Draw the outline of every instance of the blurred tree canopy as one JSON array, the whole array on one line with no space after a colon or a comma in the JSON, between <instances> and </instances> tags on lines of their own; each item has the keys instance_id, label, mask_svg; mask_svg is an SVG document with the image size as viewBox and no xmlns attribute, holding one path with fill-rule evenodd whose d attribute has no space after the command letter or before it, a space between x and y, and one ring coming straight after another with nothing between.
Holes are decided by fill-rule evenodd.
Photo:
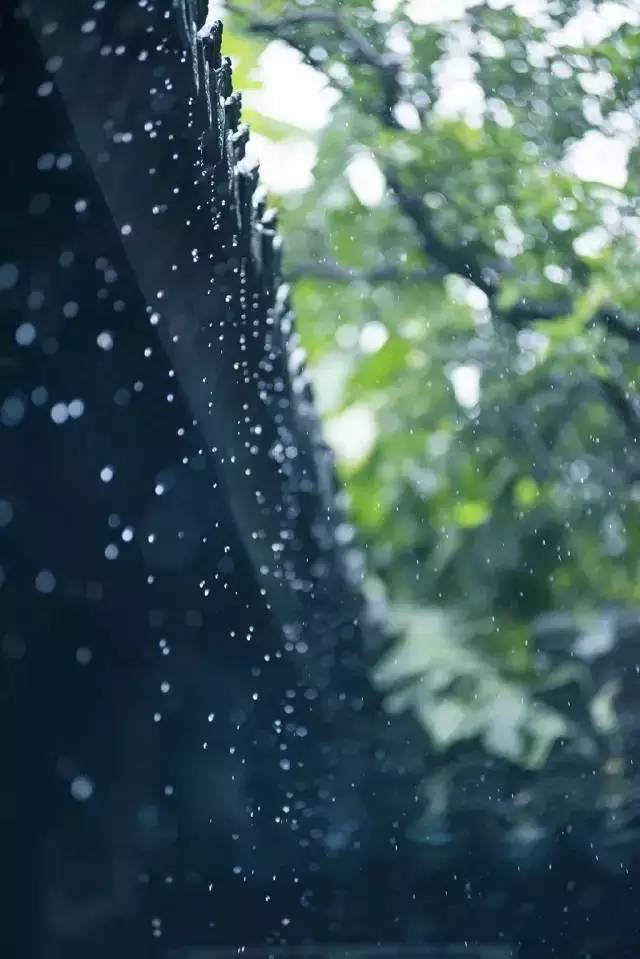
<instances>
[{"instance_id":1,"label":"blurred tree canopy","mask_svg":"<svg viewBox=\"0 0 640 959\"><path fill-rule=\"evenodd\" d=\"M355 529L342 529L366 551L369 594L383 603L397 641L373 670L391 709L415 709L436 749L502 757L522 770L552 769L554 759L583 779L598 770L595 802L609 809L628 801L624 708L637 682L638 638L633 611L640 600L640 396L638 392L640 191L640 17L633 3L568 0L492 0L488 2L409 0L245 1L226 5L227 49L235 61L237 86L251 89L271 43L286 44L324 79L323 97L333 93L333 107L313 134L247 109L253 127L285 151L302 135L313 143L315 159L307 187L281 195L286 267L293 285L299 328L329 439L337 454Z\"/></svg>"}]
</instances>

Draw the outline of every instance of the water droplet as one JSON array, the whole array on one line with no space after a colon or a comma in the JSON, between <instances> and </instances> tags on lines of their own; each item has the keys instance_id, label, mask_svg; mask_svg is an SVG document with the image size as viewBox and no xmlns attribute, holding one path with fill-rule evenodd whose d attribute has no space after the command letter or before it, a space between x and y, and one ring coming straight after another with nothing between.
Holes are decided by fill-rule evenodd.
<instances>
[{"instance_id":1,"label":"water droplet","mask_svg":"<svg viewBox=\"0 0 640 959\"><path fill-rule=\"evenodd\" d=\"M35 576L35 586L38 591L44 594L49 594L55 589L56 583L55 577L51 571L47 569L43 569Z\"/></svg>"},{"instance_id":2,"label":"water droplet","mask_svg":"<svg viewBox=\"0 0 640 959\"><path fill-rule=\"evenodd\" d=\"M56 404L51 408L50 415L54 423L60 425L66 422L69 416L68 406L64 403L61 402Z\"/></svg>"},{"instance_id":3,"label":"water droplet","mask_svg":"<svg viewBox=\"0 0 640 959\"><path fill-rule=\"evenodd\" d=\"M6 426L12 427L18 425L23 420L25 413L25 405L22 399L17 396L10 396L4 402L0 408L0 421Z\"/></svg>"},{"instance_id":4,"label":"water droplet","mask_svg":"<svg viewBox=\"0 0 640 959\"><path fill-rule=\"evenodd\" d=\"M96 341L99 347L105 351L109 351L113 348L114 342L113 338L111 333L107 331L102 331L97 337Z\"/></svg>"},{"instance_id":5,"label":"water droplet","mask_svg":"<svg viewBox=\"0 0 640 959\"><path fill-rule=\"evenodd\" d=\"M14 514L13 508L10 502L4 499L0 499L0 528L8 526L12 521Z\"/></svg>"},{"instance_id":6,"label":"water droplet","mask_svg":"<svg viewBox=\"0 0 640 959\"><path fill-rule=\"evenodd\" d=\"M0 266L0 291L8 290L14 287L18 280L19 272L15 264L11 263L6 263L1 265Z\"/></svg>"},{"instance_id":7,"label":"water droplet","mask_svg":"<svg viewBox=\"0 0 640 959\"><path fill-rule=\"evenodd\" d=\"M70 789L72 797L79 801L86 801L90 799L94 792L94 783L85 775L81 775L74 778L71 783Z\"/></svg>"},{"instance_id":8,"label":"water droplet","mask_svg":"<svg viewBox=\"0 0 640 959\"><path fill-rule=\"evenodd\" d=\"M32 344L36 336L36 329L34 325L28 322L20 324L16 330L15 337L16 343L21 346L28 346Z\"/></svg>"}]
</instances>

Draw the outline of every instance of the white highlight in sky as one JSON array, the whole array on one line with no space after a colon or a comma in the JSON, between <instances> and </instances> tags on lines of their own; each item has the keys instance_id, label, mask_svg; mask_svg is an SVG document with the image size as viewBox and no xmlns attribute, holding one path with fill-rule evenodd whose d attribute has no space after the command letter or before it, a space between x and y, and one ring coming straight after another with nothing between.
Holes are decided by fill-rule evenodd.
<instances>
[{"instance_id":1,"label":"white highlight in sky","mask_svg":"<svg viewBox=\"0 0 640 959\"><path fill-rule=\"evenodd\" d=\"M271 191L279 194L308 188L313 183L313 170L317 157L317 145L313 136L328 123L331 110L339 98L339 94L329 86L327 80L315 69L304 63L300 54L281 41L274 41L265 48L259 59L257 73L259 89L244 92L244 102L262 115L299 130L301 134L273 141L252 131L246 155L260 164L262 183Z\"/></svg>"},{"instance_id":2,"label":"white highlight in sky","mask_svg":"<svg viewBox=\"0 0 640 959\"><path fill-rule=\"evenodd\" d=\"M260 166L261 182L269 191L280 194L292 191L305 189L313 183L313 170L317 157L317 146L313 140L305 137L291 137L284 140L274 141L252 132L247 149L247 160L258 162Z\"/></svg>"},{"instance_id":3,"label":"white highlight in sky","mask_svg":"<svg viewBox=\"0 0 640 959\"><path fill-rule=\"evenodd\" d=\"M421 129L421 122L419 113L415 105L407 101L400 101L393 107L393 114L394 118L399 125L405 129L413 131L417 131Z\"/></svg>"},{"instance_id":4,"label":"white highlight in sky","mask_svg":"<svg viewBox=\"0 0 640 959\"><path fill-rule=\"evenodd\" d=\"M561 30L550 33L547 39L556 46L578 46L598 44L625 23L634 24L640 23L640 7L630 4L623 4L610 0L595 7L589 3L584 4L577 14L568 21Z\"/></svg>"},{"instance_id":5,"label":"white highlight in sky","mask_svg":"<svg viewBox=\"0 0 640 959\"><path fill-rule=\"evenodd\" d=\"M445 57L436 62L433 68L433 72L439 92L436 108L438 114L448 117L461 116L469 126L477 127L482 124L485 106L484 90L475 79L478 66L471 56L461 53Z\"/></svg>"},{"instance_id":6,"label":"white highlight in sky","mask_svg":"<svg viewBox=\"0 0 640 959\"><path fill-rule=\"evenodd\" d=\"M327 124L331 110L339 98L339 93L328 85L326 78L318 71L304 62L300 53L277 39L267 46L259 58L257 78L260 85L259 89L246 92L244 98L253 109L265 116L296 127L302 131L317 132Z\"/></svg>"},{"instance_id":7,"label":"white highlight in sky","mask_svg":"<svg viewBox=\"0 0 640 959\"><path fill-rule=\"evenodd\" d=\"M427 24L461 19L470 7L477 5L478 0L410 0L407 7L407 15L417 24ZM489 6L498 10L512 7L519 16L526 17L533 17L543 12L548 4L548 0L489 0ZM394 7L398 5L396 0Z\"/></svg>"},{"instance_id":8,"label":"white highlight in sky","mask_svg":"<svg viewBox=\"0 0 640 959\"><path fill-rule=\"evenodd\" d=\"M630 141L626 138L606 135L596 130L590 130L567 150L564 160L565 167L577 177L586 181L596 181L620 189L625 186L627 179L627 166L630 149Z\"/></svg>"},{"instance_id":9,"label":"white highlight in sky","mask_svg":"<svg viewBox=\"0 0 640 959\"><path fill-rule=\"evenodd\" d=\"M611 237L608 231L602 226L596 226L584 232L573 241L573 247L575 251L579 256L590 257L598 256L611 242Z\"/></svg>"},{"instance_id":10,"label":"white highlight in sky","mask_svg":"<svg viewBox=\"0 0 640 959\"><path fill-rule=\"evenodd\" d=\"M407 14L414 23L425 24L458 19L463 16L467 8L476 0L410 0L406 9Z\"/></svg>"},{"instance_id":11,"label":"white highlight in sky","mask_svg":"<svg viewBox=\"0 0 640 959\"><path fill-rule=\"evenodd\" d=\"M361 330L359 340L361 350L365 353L375 353L387 342L389 335L387 328L383 323L377 320L370 320L364 324Z\"/></svg>"},{"instance_id":12,"label":"white highlight in sky","mask_svg":"<svg viewBox=\"0 0 640 959\"><path fill-rule=\"evenodd\" d=\"M465 408L472 408L477 405L480 397L480 388L481 372L480 367L475 364L462 364L451 369L448 375L453 387L454 392L457 402Z\"/></svg>"},{"instance_id":13,"label":"white highlight in sky","mask_svg":"<svg viewBox=\"0 0 640 959\"><path fill-rule=\"evenodd\" d=\"M355 465L367 457L375 444L377 433L377 428L373 411L364 405L354 405L331 419L325 425L325 437L339 459L347 463Z\"/></svg>"},{"instance_id":14,"label":"white highlight in sky","mask_svg":"<svg viewBox=\"0 0 640 959\"><path fill-rule=\"evenodd\" d=\"M386 189L385 179L373 155L369 152L361 151L350 161L347 167L347 178L352 190L363 205L370 207L379 205L383 200Z\"/></svg>"}]
</instances>

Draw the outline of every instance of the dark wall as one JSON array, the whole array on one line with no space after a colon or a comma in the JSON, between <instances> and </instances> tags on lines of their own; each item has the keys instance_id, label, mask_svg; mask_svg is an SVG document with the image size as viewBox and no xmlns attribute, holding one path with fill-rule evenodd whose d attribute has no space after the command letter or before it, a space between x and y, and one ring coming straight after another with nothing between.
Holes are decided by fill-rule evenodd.
<instances>
[{"instance_id":1,"label":"dark wall","mask_svg":"<svg viewBox=\"0 0 640 959\"><path fill-rule=\"evenodd\" d=\"M208 106L196 98L179 13L167 4L168 19L132 4L110 4L88 31L91 5L51 4L3 24L3 166L2 415L3 587L4 708L10 730L11 772L3 789L3 811L20 875L16 913L24 955L139 955L162 939L262 940L281 933L308 908L317 869L339 856L344 883L361 858L354 843L369 815L355 792L367 769L359 603L333 537L333 495L326 453L318 443L306 385L287 360L294 348L286 296L279 294L272 222L254 196L255 176L238 168L244 142L228 69L212 41L208 53L220 86L219 144L202 153Z\"/></svg>"}]
</instances>

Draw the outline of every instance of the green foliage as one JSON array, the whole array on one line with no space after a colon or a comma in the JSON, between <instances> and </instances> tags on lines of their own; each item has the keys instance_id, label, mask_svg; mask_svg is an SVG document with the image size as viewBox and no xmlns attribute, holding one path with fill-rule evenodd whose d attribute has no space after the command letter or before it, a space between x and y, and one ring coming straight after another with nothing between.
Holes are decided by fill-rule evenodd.
<instances>
[{"instance_id":1,"label":"green foliage","mask_svg":"<svg viewBox=\"0 0 640 959\"><path fill-rule=\"evenodd\" d=\"M600 21L599 38L580 34L574 18L587 6L575 0L553 0L526 17L515 3L476 2L458 18L420 24L421 3L380 4L351 0L321 6L339 17L334 24L303 17L318 8L289 0L272 1L254 20L271 22L262 42L277 35L303 52L342 94L325 129L318 136L314 182L306 191L280 196L287 268L300 277L294 289L298 322L331 440L367 417L370 440L356 455L337 454L370 574L385 587L398 644L375 672L395 708L413 708L439 749L465 738L477 740L482 751L539 768L559 740L578 734L576 718L536 704L539 690L557 680L558 660L541 673L535 641L537 619L546 614L597 615L600 610L640 604L640 402L636 396L638 300L640 293L640 150L640 37L632 5L617 4L618 20ZM434 235L456 254L459 269L439 257L392 189L368 201L350 165L361 154L373 159L383 174L392 167ZM611 177L606 159L593 180L573 172L566 158L586 135L629 146L627 182ZM450 110L455 61L470 81ZM615 303L617 326L606 323L599 312ZM522 318L509 311L524 305L539 307ZM372 63L365 42L389 64ZM237 17L237 29L245 29L252 18ZM559 657L572 662L571 643Z\"/></svg>"}]
</instances>

